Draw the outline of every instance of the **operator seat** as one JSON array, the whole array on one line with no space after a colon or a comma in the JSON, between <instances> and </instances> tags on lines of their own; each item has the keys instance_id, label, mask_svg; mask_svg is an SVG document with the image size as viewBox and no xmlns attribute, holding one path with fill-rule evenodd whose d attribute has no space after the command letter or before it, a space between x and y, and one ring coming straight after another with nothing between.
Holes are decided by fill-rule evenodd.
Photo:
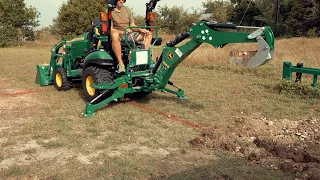
<instances>
[{"instance_id":1,"label":"operator seat","mask_svg":"<svg viewBox=\"0 0 320 180\"><path fill-rule=\"evenodd\" d=\"M100 19L97 18L92 21L92 25L89 31L88 36L88 40L89 42L93 42L94 44L95 38L93 37L95 29L96 26L100 26L101 24L101 23Z\"/></svg>"}]
</instances>

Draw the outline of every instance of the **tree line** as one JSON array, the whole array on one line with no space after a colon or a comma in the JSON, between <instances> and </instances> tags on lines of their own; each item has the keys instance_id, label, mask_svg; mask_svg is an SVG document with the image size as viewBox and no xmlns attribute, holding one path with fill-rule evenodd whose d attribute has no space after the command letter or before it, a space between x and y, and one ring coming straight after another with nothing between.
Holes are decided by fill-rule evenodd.
<instances>
[{"instance_id":1,"label":"tree line","mask_svg":"<svg viewBox=\"0 0 320 180\"><path fill-rule=\"evenodd\" d=\"M34 7L26 7L24 0L0 0L0 47L4 47L9 46L16 44L19 39L31 38L30 39L34 38L34 28L39 26L39 21L36 19L39 18L40 14Z\"/></svg>"},{"instance_id":2,"label":"tree line","mask_svg":"<svg viewBox=\"0 0 320 180\"><path fill-rule=\"evenodd\" d=\"M270 26L278 37L293 37L297 36L316 37L320 37L320 4L319 0L206 0L199 9L188 10L179 5L171 7L158 5L154 12L157 16L156 21L157 26L164 32L176 34L186 31L191 24L203 19L220 22L230 22L238 25L249 26ZM24 0L0 0L0 47L15 45L19 39L24 38L34 39L34 29L40 25L38 19L40 14L35 7L26 7ZM98 0L93 3L86 0L68 0L66 3L62 4L59 10L58 15L53 21L53 25L44 29L61 38L70 38L87 32L91 25L91 21L99 16L99 12L106 10L105 0ZM135 17L137 25L144 25L144 16L136 15Z\"/></svg>"}]
</instances>

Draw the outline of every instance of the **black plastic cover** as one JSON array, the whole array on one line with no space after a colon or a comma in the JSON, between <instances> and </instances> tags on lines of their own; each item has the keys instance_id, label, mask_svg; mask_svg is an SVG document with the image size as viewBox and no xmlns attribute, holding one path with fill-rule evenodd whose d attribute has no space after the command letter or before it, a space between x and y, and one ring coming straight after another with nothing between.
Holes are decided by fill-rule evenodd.
<instances>
[{"instance_id":1,"label":"black plastic cover","mask_svg":"<svg viewBox=\"0 0 320 180\"><path fill-rule=\"evenodd\" d=\"M207 23L207 25L211 28L223 28L232 29L236 29L236 26L238 26L234 24L222 23Z\"/></svg>"}]
</instances>

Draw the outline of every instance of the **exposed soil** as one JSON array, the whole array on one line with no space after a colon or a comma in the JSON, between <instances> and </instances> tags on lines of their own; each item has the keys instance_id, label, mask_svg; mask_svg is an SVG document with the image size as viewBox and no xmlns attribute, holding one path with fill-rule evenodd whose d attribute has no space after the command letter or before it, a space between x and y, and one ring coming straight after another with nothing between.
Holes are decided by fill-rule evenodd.
<instances>
[{"instance_id":1,"label":"exposed soil","mask_svg":"<svg viewBox=\"0 0 320 180\"><path fill-rule=\"evenodd\" d=\"M200 149L205 148L219 149L231 152L244 157L250 162L268 168L294 174L299 179L320 179L320 120L315 118L298 121L292 121L285 119L274 120L263 118L234 117L234 123L225 127L212 127L207 129L199 136L190 142L193 146Z\"/></svg>"}]
</instances>

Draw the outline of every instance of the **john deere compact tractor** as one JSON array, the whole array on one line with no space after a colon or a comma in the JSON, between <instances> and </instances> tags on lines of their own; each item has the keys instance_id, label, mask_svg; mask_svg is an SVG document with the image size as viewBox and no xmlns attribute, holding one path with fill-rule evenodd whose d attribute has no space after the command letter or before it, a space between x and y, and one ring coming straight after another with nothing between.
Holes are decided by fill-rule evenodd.
<instances>
[{"instance_id":1,"label":"john deere compact tractor","mask_svg":"<svg viewBox=\"0 0 320 180\"><path fill-rule=\"evenodd\" d=\"M122 54L126 69L125 73L121 74L117 73L117 61L111 46L110 27L112 17L111 13L116 6L118 0L108 0L108 12L101 12L99 20L93 21L93 25L89 32L75 38L61 41L51 49L51 57L50 64L44 65L37 65L37 75L36 82L42 86L53 85L59 90L67 90L71 88L74 80L81 79L84 96L87 102L83 116L88 117L92 116L96 110L111 102L133 94L138 94L144 96L154 91L159 91L171 93L182 99L185 98L184 91L179 88L175 91L166 87L168 84L172 86L177 87L169 80L177 66L196 49L203 43L208 43L216 48L224 46L231 43L258 43L258 49L255 54L250 59L239 56L233 60L239 65L251 68L257 67L266 63L272 58L274 50L274 35L270 27L258 27L238 26L234 24L213 22L202 20L190 26L188 32L184 32L179 35L173 40L164 44L162 54L153 61L152 48L157 45L161 45L161 38L158 37L158 31L156 26L152 26L152 11L159 0L151 0L146 5L146 25L138 28L155 29L151 49L144 49L144 45L137 42L128 41L128 37L125 36L122 46ZM183 45L177 46L181 41L187 40ZM132 27L128 26L126 30L138 27ZM239 31L234 31L231 29L238 29Z\"/></svg>"}]
</instances>

